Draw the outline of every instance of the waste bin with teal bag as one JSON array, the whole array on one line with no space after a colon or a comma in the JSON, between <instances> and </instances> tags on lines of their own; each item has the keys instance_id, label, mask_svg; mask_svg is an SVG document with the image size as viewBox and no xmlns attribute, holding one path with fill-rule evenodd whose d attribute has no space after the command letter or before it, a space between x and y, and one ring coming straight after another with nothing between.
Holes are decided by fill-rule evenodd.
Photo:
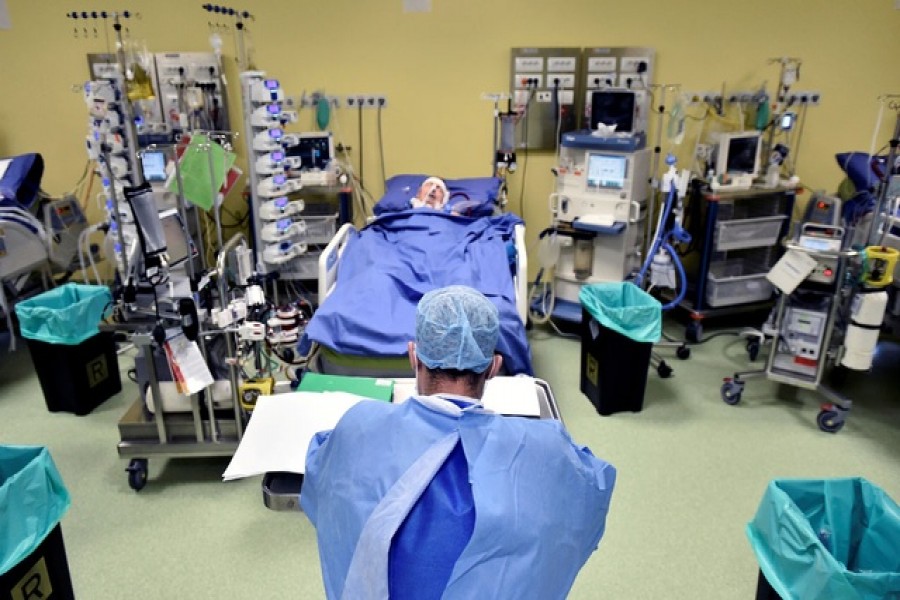
<instances>
[{"instance_id":1,"label":"waste bin with teal bag","mask_svg":"<svg viewBox=\"0 0 900 600\"><path fill-rule=\"evenodd\" d=\"M112 297L108 287L70 283L17 303L15 307L22 335L27 341L32 360L49 410L53 412L64 411L84 416L121 389L121 379L119 373L115 344L112 333L99 331L98 325L112 305Z\"/></svg>"},{"instance_id":2,"label":"waste bin with teal bag","mask_svg":"<svg viewBox=\"0 0 900 600\"><path fill-rule=\"evenodd\" d=\"M760 567L757 600L834 600L867 600L900 599L900 507L883 490L861 477L818 480L775 480L769 483L754 518L747 526L747 533Z\"/></svg>"},{"instance_id":3,"label":"waste bin with teal bag","mask_svg":"<svg viewBox=\"0 0 900 600\"><path fill-rule=\"evenodd\" d=\"M639 412L642 408L653 343L660 341L662 314L660 302L632 283L626 282L609 282L582 286L579 296L582 308L581 349L581 390L594 405L599 414L606 415L624 411Z\"/></svg>"},{"instance_id":4,"label":"waste bin with teal bag","mask_svg":"<svg viewBox=\"0 0 900 600\"><path fill-rule=\"evenodd\" d=\"M0 598L25 599L47 598L65 600L74 598L73 590L61 530L60 521L70 505L70 497L47 449L42 447L0 445Z\"/></svg>"}]
</instances>

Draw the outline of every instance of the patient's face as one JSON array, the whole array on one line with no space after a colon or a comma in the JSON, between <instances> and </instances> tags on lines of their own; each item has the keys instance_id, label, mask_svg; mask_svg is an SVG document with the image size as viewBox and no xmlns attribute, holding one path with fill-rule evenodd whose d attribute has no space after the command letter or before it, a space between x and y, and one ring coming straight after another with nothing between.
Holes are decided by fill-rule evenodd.
<instances>
[{"instance_id":1,"label":"patient's face","mask_svg":"<svg viewBox=\"0 0 900 600\"><path fill-rule=\"evenodd\" d=\"M445 195L443 189L439 186L431 182L424 182L417 193L417 198L422 201L428 206L435 209L440 209L443 207L445 200Z\"/></svg>"}]
</instances>

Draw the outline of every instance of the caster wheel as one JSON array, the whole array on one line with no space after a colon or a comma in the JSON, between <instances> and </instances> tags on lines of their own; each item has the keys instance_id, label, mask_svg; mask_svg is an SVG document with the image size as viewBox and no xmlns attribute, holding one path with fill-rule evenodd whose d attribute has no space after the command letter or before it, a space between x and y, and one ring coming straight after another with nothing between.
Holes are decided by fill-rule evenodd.
<instances>
[{"instance_id":1,"label":"caster wheel","mask_svg":"<svg viewBox=\"0 0 900 600\"><path fill-rule=\"evenodd\" d=\"M698 321L692 321L687 327L685 333L686 342L696 343L700 342L702 334L702 324Z\"/></svg>"},{"instance_id":2,"label":"caster wheel","mask_svg":"<svg viewBox=\"0 0 900 600\"><path fill-rule=\"evenodd\" d=\"M687 345L682 345L677 348L676 353L677 358L682 360L686 360L690 358L691 354L691 350Z\"/></svg>"},{"instance_id":3,"label":"caster wheel","mask_svg":"<svg viewBox=\"0 0 900 600\"><path fill-rule=\"evenodd\" d=\"M136 458L130 461L129 466L125 469L128 473L128 482L130 487L135 491L139 491L145 487L148 479L148 459Z\"/></svg>"},{"instance_id":4,"label":"caster wheel","mask_svg":"<svg viewBox=\"0 0 900 600\"><path fill-rule=\"evenodd\" d=\"M743 390L743 383L731 380L724 383L723 384L720 391L723 402L730 405L735 405L740 402Z\"/></svg>"},{"instance_id":5,"label":"caster wheel","mask_svg":"<svg viewBox=\"0 0 900 600\"><path fill-rule=\"evenodd\" d=\"M756 340L748 340L746 347L750 361L756 361L758 357L760 350L760 343Z\"/></svg>"},{"instance_id":6,"label":"caster wheel","mask_svg":"<svg viewBox=\"0 0 900 600\"><path fill-rule=\"evenodd\" d=\"M664 378L663 379L671 377L673 370L669 365L664 362L666 361L661 361L657 368L657 372L660 378Z\"/></svg>"},{"instance_id":7,"label":"caster wheel","mask_svg":"<svg viewBox=\"0 0 900 600\"><path fill-rule=\"evenodd\" d=\"M836 433L841 430L845 423L842 415L838 411L832 410L822 410L817 417L817 423L819 427L823 432L832 433Z\"/></svg>"}]
</instances>

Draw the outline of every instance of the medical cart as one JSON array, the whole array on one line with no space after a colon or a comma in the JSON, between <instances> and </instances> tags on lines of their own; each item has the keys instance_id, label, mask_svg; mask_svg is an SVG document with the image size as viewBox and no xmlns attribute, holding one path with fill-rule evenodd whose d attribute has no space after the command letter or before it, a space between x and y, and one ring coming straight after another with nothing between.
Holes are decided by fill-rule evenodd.
<instances>
[{"instance_id":1,"label":"medical cart","mask_svg":"<svg viewBox=\"0 0 900 600\"><path fill-rule=\"evenodd\" d=\"M691 185L684 224L693 239L683 257L688 283L687 295L679 305L691 318L685 333L686 341L697 342L702 338L702 323L705 318L755 312L771 307L773 290L765 275L781 255L780 240L787 236L797 190L784 188L717 191L709 190L703 181L694 180Z\"/></svg>"},{"instance_id":2,"label":"medical cart","mask_svg":"<svg viewBox=\"0 0 900 600\"><path fill-rule=\"evenodd\" d=\"M843 331L850 319L847 313L853 293L853 285L846 282L856 279L846 277L860 251L838 249L818 250L793 242L785 242L784 249L805 254L816 260L818 264L798 291L806 294L807 304L797 300L797 292L781 294L777 302L772 336L768 338L769 351L764 369L739 372L725 379L721 387L721 398L726 404L735 405L740 402L746 378L763 376L772 381L818 392L829 401L821 407L816 422L822 431L832 433L839 431L843 426L852 401L836 392L823 382L824 373L841 361L844 350Z\"/></svg>"},{"instance_id":3,"label":"medical cart","mask_svg":"<svg viewBox=\"0 0 900 600\"><path fill-rule=\"evenodd\" d=\"M135 333L130 340L142 351L149 374L149 390L154 401L152 411L140 394L119 421L120 442L117 446L119 457L131 459L127 468L129 487L138 492L147 484L149 458L202 457L231 457L236 450L245 428L247 415L234 395L228 406L218 406L211 387L207 390L202 407L199 394L184 397L188 403L187 410L170 411L160 387L159 365L155 356L162 351L149 333ZM233 335L229 331L218 335Z\"/></svg>"}]
</instances>

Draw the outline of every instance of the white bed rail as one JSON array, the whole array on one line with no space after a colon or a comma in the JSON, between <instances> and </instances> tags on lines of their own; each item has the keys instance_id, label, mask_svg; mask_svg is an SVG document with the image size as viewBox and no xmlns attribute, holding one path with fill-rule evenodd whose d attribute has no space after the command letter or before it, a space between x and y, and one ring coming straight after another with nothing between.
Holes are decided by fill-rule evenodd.
<instances>
[{"instance_id":1,"label":"white bed rail","mask_svg":"<svg viewBox=\"0 0 900 600\"><path fill-rule=\"evenodd\" d=\"M528 275L527 252L525 238L525 226L522 224L517 224L514 230L514 234L516 253L516 271L514 284L515 286L517 311L523 324L527 324L528 312Z\"/></svg>"},{"instance_id":2,"label":"white bed rail","mask_svg":"<svg viewBox=\"0 0 900 600\"><path fill-rule=\"evenodd\" d=\"M338 265L350 235L357 232L352 223L345 223L339 230L321 253L319 258L318 275L318 305L322 303L333 290L336 283Z\"/></svg>"}]
</instances>

